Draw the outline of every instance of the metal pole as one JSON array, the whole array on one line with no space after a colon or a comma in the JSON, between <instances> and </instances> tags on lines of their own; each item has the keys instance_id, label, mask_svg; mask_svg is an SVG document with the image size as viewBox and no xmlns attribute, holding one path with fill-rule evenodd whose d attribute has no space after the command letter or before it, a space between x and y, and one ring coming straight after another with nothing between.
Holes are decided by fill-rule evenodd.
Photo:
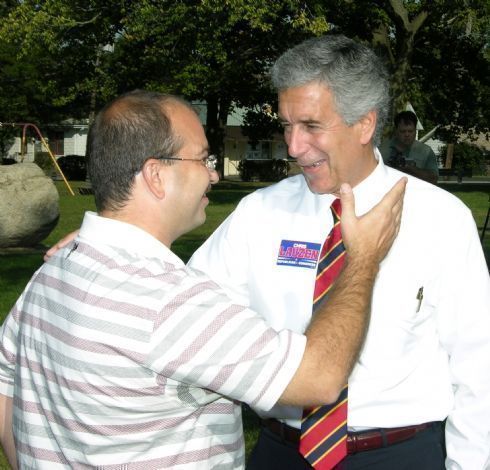
<instances>
[{"instance_id":1,"label":"metal pole","mask_svg":"<svg viewBox=\"0 0 490 470\"><path fill-rule=\"evenodd\" d=\"M24 137L26 128L30 126L34 128L38 135L43 145L47 151L56 169L61 176L71 195L74 196L75 194L58 164L56 159L50 149L37 126L31 123L21 123L17 124L23 126L23 133Z\"/></svg>"}]
</instances>

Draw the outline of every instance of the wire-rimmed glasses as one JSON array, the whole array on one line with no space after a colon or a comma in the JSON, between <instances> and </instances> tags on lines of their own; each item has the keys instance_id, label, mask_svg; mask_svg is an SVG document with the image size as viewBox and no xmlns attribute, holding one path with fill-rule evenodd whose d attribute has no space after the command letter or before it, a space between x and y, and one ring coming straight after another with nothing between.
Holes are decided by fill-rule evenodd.
<instances>
[{"instance_id":1,"label":"wire-rimmed glasses","mask_svg":"<svg viewBox=\"0 0 490 470\"><path fill-rule=\"evenodd\" d=\"M215 155L209 155L201 159L187 158L185 158L176 156L162 157L153 157L160 160L165 160L186 161L190 161L201 162L207 169L212 171L216 169L217 161L217 156Z\"/></svg>"}]
</instances>

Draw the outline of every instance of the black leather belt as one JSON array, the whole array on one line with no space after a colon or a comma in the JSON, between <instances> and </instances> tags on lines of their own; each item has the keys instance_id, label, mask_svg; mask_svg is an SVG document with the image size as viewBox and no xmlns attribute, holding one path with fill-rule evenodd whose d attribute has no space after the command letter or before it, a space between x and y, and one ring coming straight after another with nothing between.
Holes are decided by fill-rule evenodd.
<instances>
[{"instance_id":1,"label":"black leather belt","mask_svg":"<svg viewBox=\"0 0 490 470\"><path fill-rule=\"evenodd\" d=\"M411 426L393 428L375 429L352 433L349 433L347 439L347 446L348 454L352 454L364 451L376 449L389 446L410 439L420 432L427 429L436 422L429 422ZM294 445L298 445L300 438L300 430L292 427L274 419L262 420L262 425L283 440Z\"/></svg>"}]
</instances>

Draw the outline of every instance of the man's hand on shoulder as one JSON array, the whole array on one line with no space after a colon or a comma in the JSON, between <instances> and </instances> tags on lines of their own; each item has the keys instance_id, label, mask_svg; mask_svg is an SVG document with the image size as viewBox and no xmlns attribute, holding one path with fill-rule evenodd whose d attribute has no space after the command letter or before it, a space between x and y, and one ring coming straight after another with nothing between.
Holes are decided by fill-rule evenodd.
<instances>
[{"instance_id":1,"label":"man's hand on shoulder","mask_svg":"<svg viewBox=\"0 0 490 470\"><path fill-rule=\"evenodd\" d=\"M45 262L49 260L57 251L63 248L67 245L74 239L75 239L79 232L79 230L75 230L65 236L46 251L43 258Z\"/></svg>"}]
</instances>

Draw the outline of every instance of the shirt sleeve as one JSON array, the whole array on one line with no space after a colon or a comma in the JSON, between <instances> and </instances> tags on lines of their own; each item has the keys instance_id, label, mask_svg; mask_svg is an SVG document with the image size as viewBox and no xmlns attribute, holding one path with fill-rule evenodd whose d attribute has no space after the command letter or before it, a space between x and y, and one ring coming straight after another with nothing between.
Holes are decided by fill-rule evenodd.
<instances>
[{"instance_id":1,"label":"shirt sleeve","mask_svg":"<svg viewBox=\"0 0 490 470\"><path fill-rule=\"evenodd\" d=\"M226 294L241 305L250 306L250 299L248 282L249 266L249 260L247 230L257 222L250 220L253 215L253 201L258 197L256 192L242 199L237 207L196 251L188 262L188 266L204 272L225 290Z\"/></svg>"},{"instance_id":2,"label":"shirt sleeve","mask_svg":"<svg viewBox=\"0 0 490 470\"><path fill-rule=\"evenodd\" d=\"M34 274L6 318L0 330L0 393L6 396L12 397L14 392L14 387L16 363L18 344L19 324L25 298L37 274L41 268Z\"/></svg>"},{"instance_id":3,"label":"shirt sleeve","mask_svg":"<svg viewBox=\"0 0 490 470\"><path fill-rule=\"evenodd\" d=\"M487 468L486 464L490 450L490 278L475 224L469 211L464 211L459 219L454 224L455 232L451 238L453 246L448 248L448 263L439 284L440 296L437 318L440 340L448 354L451 377L454 395L454 406L447 419L446 428L447 468L451 470L470 469L475 470Z\"/></svg>"},{"instance_id":4,"label":"shirt sleeve","mask_svg":"<svg viewBox=\"0 0 490 470\"><path fill-rule=\"evenodd\" d=\"M268 326L260 315L247 308L233 303L215 283L201 273L190 276L172 293L173 297L161 313L162 318L156 326L149 360L151 368L163 377L216 392L229 398L243 402L261 410L268 410L277 402L299 366L304 352L306 341L304 336L288 330L277 332Z\"/></svg>"},{"instance_id":5,"label":"shirt sleeve","mask_svg":"<svg viewBox=\"0 0 490 470\"><path fill-rule=\"evenodd\" d=\"M428 154L425 163L425 169L432 171L436 174L438 175L439 174L438 167L437 158L435 154L432 149L428 146Z\"/></svg>"},{"instance_id":6,"label":"shirt sleeve","mask_svg":"<svg viewBox=\"0 0 490 470\"><path fill-rule=\"evenodd\" d=\"M21 303L21 299L19 299L5 320L0 330L0 393L11 398L13 395L15 371L15 362L17 351L17 342L18 326L19 310Z\"/></svg>"}]
</instances>

